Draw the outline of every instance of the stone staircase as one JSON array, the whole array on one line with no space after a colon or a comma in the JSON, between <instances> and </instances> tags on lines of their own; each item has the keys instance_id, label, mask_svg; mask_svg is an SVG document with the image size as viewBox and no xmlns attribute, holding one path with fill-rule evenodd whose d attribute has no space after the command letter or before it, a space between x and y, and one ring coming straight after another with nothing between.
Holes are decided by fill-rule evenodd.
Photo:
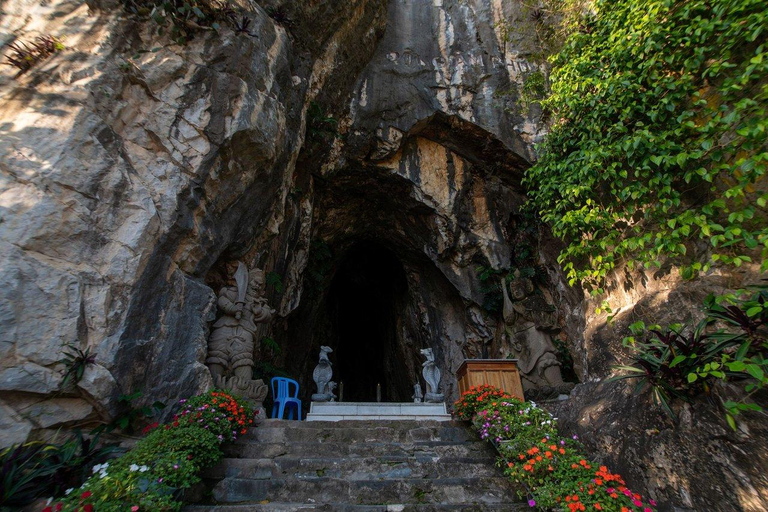
<instances>
[{"instance_id":1,"label":"stone staircase","mask_svg":"<svg viewBox=\"0 0 768 512\"><path fill-rule=\"evenodd\" d=\"M267 420L235 443L225 448L225 458L203 475L212 492L202 503L185 507L186 512L342 510L399 511L463 510L470 511L504 511L529 509L518 501L513 485L495 465L495 451L462 424L455 422L421 421L377 421L297 422Z\"/></svg>"}]
</instances>

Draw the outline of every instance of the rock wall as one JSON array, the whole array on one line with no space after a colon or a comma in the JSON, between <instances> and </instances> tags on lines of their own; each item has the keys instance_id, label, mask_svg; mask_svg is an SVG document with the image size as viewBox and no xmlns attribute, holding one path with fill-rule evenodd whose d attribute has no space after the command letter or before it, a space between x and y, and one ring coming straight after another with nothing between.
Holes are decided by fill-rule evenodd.
<instances>
[{"instance_id":1,"label":"rock wall","mask_svg":"<svg viewBox=\"0 0 768 512\"><path fill-rule=\"evenodd\" d=\"M0 378L4 421L14 426L2 433L3 444L21 441L43 430L109 420L119 413L116 397L141 390L147 404L157 399L170 402L210 386L210 376L204 362L209 323L215 316L214 294L203 277L235 240L248 246L260 233L275 238L293 177L293 167L303 140L305 108L326 82L337 86L347 72L356 75L367 61L383 28L384 3L373 1L346 2L334 8L301 7L294 15L298 23L311 16L320 27L311 42L295 39L256 5L243 5L251 22L249 35L222 28L219 33L200 31L195 39L180 47L157 33L155 24L132 19L119 10L64 1L43 4L18 2L2 13L2 42L48 34L64 39L67 48L18 78L11 67L2 67L0 102L3 118L0 140L2 222L0 226L0 308L2 320ZM65 369L61 362L65 343L97 354L77 389L59 389ZM354 43L355 51L339 54Z\"/></svg>"}]
</instances>

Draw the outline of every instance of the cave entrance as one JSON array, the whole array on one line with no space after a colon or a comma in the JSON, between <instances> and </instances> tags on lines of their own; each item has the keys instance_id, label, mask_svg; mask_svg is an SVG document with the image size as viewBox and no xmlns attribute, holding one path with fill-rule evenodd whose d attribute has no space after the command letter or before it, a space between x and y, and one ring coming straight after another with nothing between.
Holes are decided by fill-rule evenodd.
<instances>
[{"instance_id":1,"label":"cave entrance","mask_svg":"<svg viewBox=\"0 0 768 512\"><path fill-rule=\"evenodd\" d=\"M360 242L351 247L342 259L332 281L328 296L328 307L334 338L331 342L335 357L334 376L338 383L343 383L343 401L348 402L375 402L377 398L377 385L381 386L381 402L396 402L408 401L412 392L412 384L406 361L409 351L399 342L407 288L407 280L402 264L394 254L379 244L367 242Z\"/></svg>"}]
</instances>

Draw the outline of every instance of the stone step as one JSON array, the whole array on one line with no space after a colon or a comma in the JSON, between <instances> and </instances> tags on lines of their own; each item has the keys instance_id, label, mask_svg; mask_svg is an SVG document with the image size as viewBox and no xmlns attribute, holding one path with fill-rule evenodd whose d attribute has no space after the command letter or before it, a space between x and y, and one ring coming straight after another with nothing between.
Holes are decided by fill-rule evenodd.
<instances>
[{"instance_id":1,"label":"stone step","mask_svg":"<svg viewBox=\"0 0 768 512\"><path fill-rule=\"evenodd\" d=\"M474 512L506 512L522 510L530 510L529 505L520 503L486 504L461 503L449 504L399 504L377 505L352 505L340 503L317 504L311 503L294 503L281 502L277 503L253 503L218 505L191 505L184 508L183 512L244 512L253 511L276 512L300 512L313 510L340 512L436 512L451 511Z\"/></svg>"},{"instance_id":2,"label":"stone step","mask_svg":"<svg viewBox=\"0 0 768 512\"><path fill-rule=\"evenodd\" d=\"M333 457L341 459L375 457L414 457L418 460L428 460L446 457L473 458L479 460L489 460L491 464L495 459L495 453L487 443L479 441L461 443L438 441L417 441L409 443L380 443L376 442L358 443L330 442L321 443L313 442L264 443L245 441L223 447L224 456L231 458L252 459L273 458L282 456L293 457L304 457L308 455L319 458Z\"/></svg>"},{"instance_id":3,"label":"stone step","mask_svg":"<svg viewBox=\"0 0 768 512\"><path fill-rule=\"evenodd\" d=\"M425 419L417 421L412 420L394 419L385 421L377 420L372 420L367 422L349 421L308 422L304 421L273 419L266 419L261 421L257 427L252 427L251 429L278 427L294 429L304 429L313 430L319 428L350 428L379 427L383 426L398 429L408 429L424 427L443 427L450 426L462 428L466 428L465 422L454 420L448 423Z\"/></svg>"},{"instance_id":4,"label":"stone step","mask_svg":"<svg viewBox=\"0 0 768 512\"><path fill-rule=\"evenodd\" d=\"M320 421L340 421L401 420L426 420L444 422L451 421L451 417L447 412L445 403L377 403L333 402L311 402L310 411L306 418L307 422Z\"/></svg>"},{"instance_id":5,"label":"stone step","mask_svg":"<svg viewBox=\"0 0 768 512\"><path fill-rule=\"evenodd\" d=\"M438 423L433 426L419 426L407 429L383 425L361 427L354 420L351 426L346 425L342 428L330 426L326 423L316 428L287 428L283 425L269 424L251 430L242 440L264 443L307 442L316 441L317 443L334 442L356 443L363 442L390 442L403 443L425 441L465 442L478 440L477 436L462 426Z\"/></svg>"},{"instance_id":6,"label":"stone step","mask_svg":"<svg viewBox=\"0 0 768 512\"><path fill-rule=\"evenodd\" d=\"M341 478L352 481L359 480L384 479L417 478L429 479L454 477L459 474L475 477L498 477L501 473L494 465L492 459L484 458L478 461L477 458L445 457L438 460L426 459L419 460L414 457L385 457L341 458L321 458L287 457L252 459L223 459L216 465L203 473L204 479L219 480L226 478L248 478L258 480L277 478L313 479L319 477Z\"/></svg>"},{"instance_id":7,"label":"stone step","mask_svg":"<svg viewBox=\"0 0 768 512\"><path fill-rule=\"evenodd\" d=\"M212 495L216 504L240 503L244 502L257 503L266 500L270 502L340 503L360 505L415 504L446 504L457 503L502 504L518 502L514 488L508 477L492 477L438 478L434 479L404 478L393 480L351 480L323 477L301 479L289 478L275 478L267 480L258 480L247 478L227 478L221 481L213 488Z\"/></svg>"}]
</instances>

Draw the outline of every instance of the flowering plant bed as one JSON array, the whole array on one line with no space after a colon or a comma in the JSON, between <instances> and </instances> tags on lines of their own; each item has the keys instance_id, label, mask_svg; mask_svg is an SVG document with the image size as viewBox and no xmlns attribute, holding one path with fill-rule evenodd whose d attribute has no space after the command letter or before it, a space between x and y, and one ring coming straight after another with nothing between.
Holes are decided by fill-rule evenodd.
<instances>
[{"instance_id":1,"label":"flowering plant bed","mask_svg":"<svg viewBox=\"0 0 768 512\"><path fill-rule=\"evenodd\" d=\"M508 396L501 390L492 386L479 386L466 391L454 405L454 414L461 419L472 418L472 424L482 438L494 444L500 455L500 463L507 476L524 487L520 497L527 499L530 506L542 510L553 510L573 512L591 510L615 512L654 512L656 504L653 500L645 500L638 494L631 491L619 475L611 473L606 466L598 466L586 458L577 437L565 438L559 435L555 418L532 402L524 402Z\"/></svg>"},{"instance_id":2,"label":"flowering plant bed","mask_svg":"<svg viewBox=\"0 0 768 512\"><path fill-rule=\"evenodd\" d=\"M178 511L182 504L179 498L182 491L198 483L200 470L215 463L222 455L219 445L236 439L238 435L245 434L252 423L252 412L246 404L225 392L213 391L180 402L181 410L165 425L152 424L143 431L147 435L125 454L117 459L94 466L92 476L77 490L69 489L65 497L46 506L42 512L75 511L81 512L144 511Z\"/></svg>"}]
</instances>

